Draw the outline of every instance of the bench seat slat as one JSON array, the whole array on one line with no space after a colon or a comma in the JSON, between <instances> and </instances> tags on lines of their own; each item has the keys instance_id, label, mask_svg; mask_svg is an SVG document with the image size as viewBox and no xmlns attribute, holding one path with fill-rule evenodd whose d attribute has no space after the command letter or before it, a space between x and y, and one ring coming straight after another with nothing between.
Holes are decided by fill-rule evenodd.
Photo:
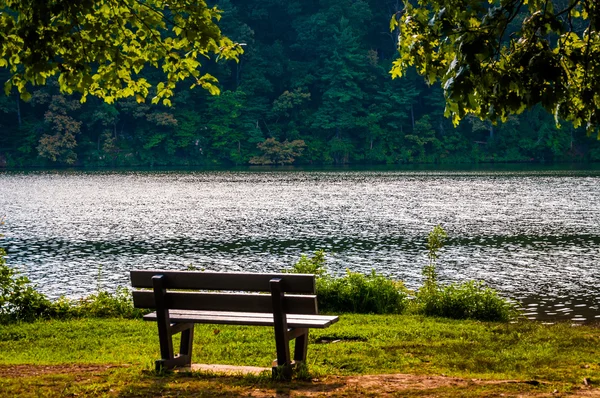
<instances>
[{"instance_id":1,"label":"bench seat slat","mask_svg":"<svg viewBox=\"0 0 600 398\"><path fill-rule=\"evenodd\" d=\"M246 325L253 326L273 326L273 315L270 313L249 313L214 311L173 310L172 310L169 313L171 322L179 323L184 322L212 324ZM325 328L338 321L339 317L335 316L317 315L287 314L287 323L289 328ZM144 320L151 321L156 321L156 313L152 313L144 316Z\"/></svg>"},{"instance_id":2,"label":"bench seat slat","mask_svg":"<svg viewBox=\"0 0 600 398\"><path fill-rule=\"evenodd\" d=\"M215 315L232 316L255 317L259 317L272 318L272 313L265 313L243 312L221 311L213 311L191 310L171 310L169 314L174 314L181 315L190 314L192 315L200 313L210 313ZM312 319L329 318L340 318L337 316L324 315L312 314L287 314L287 316L292 316L298 319L304 319L308 320Z\"/></svg>"},{"instance_id":3,"label":"bench seat slat","mask_svg":"<svg viewBox=\"0 0 600 398\"><path fill-rule=\"evenodd\" d=\"M135 270L130 272L132 287L137 288L152 288L152 277L156 275L165 275L165 288L170 289L224 290L238 291L270 292L269 281L274 278L282 278L282 291L290 293L296 293L315 294L315 276L311 274L279 274L257 273L228 273L185 271L147 270Z\"/></svg>"},{"instance_id":4,"label":"bench seat slat","mask_svg":"<svg viewBox=\"0 0 600 398\"><path fill-rule=\"evenodd\" d=\"M195 310L218 311L263 312L269 312L273 310L271 295L261 294L227 293L207 293L170 291L165 294L165 300L167 308L172 309ZM288 295L284 297L283 302L286 312L305 314L317 314L317 303L315 295ZM137 308L156 308L154 293L148 290L132 291L134 306Z\"/></svg>"}]
</instances>

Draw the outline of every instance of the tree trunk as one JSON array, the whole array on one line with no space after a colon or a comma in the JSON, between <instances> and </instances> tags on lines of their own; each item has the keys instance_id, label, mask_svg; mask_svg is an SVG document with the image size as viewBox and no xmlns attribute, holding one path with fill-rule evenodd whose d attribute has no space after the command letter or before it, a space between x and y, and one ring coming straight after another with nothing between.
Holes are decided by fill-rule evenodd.
<instances>
[{"instance_id":1,"label":"tree trunk","mask_svg":"<svg viewBox=\"0 0 600 398\"><path fill-rule=\"evenodd\" d=\"M235 64L236 66L235 80L236 82L236 91L238 89L241 82L241 75L242 63L242 59L241 59Z\"/></svg>"},{"instance_id":2,"label":"tree trunk","mask_svg":"<svg viewBox=\"0 0 600 398\"><path fill-rule=\"evenodd\" d=\"M570 133L570 151L573 152L573 128L571 124Z\"/></svg>"}]
</instances>

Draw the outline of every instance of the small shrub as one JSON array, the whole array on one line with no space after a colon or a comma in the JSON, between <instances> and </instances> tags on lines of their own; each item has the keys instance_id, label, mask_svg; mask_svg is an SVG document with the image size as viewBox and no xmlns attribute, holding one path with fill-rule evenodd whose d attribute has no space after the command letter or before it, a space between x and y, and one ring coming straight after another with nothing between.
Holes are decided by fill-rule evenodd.
<instances>
[{"instance_id":1,"label":"small shrub","mask_svg":"<svg viewBox=\"0 0 600 398\"><path fill-rule=\"evenodd\" d=\"M144 311L134 308L131 293L126 287L118 287L115 293L111 293L104 291L100 291L87 297L74 302L71 310L73 315L77 317L110 318L138 318L142 316Z\"/></svg>"},{"instance_id":2,"label":"small shrub","mask_svg":"<svg viewBox=\"0 0 600 398\"><path fill-rule=\"evenodd\" d=\"M320 310L326 312L343 312L383 314L402 313L407 305L408 294L402 283L387 278L373 271L368 275L347 271L346 276L339 278L333 278L327 274L325 266L326 261L324 251L320 250L314 253L312 257L302 255L299 261L289 270L284 272L312 274L317 275L316 288Z\"/></svg>"},{"instance_id":3,"label":"small shrub","mask_svg":"<svg viewBox=\"0 0 600 398\"><path fill-rule=\"evenodd\" d=\"M10 277L2 281L2 294L4 297L0 298L0 322L5 323L17 321L32 321L39 318L44 318L48 317L52 303L42 294L35 290L30 281L26 276L20 276ZM4 267L0 272L7 276L4 272L8 267ZM13 279L6 284L3 284L9 279ZM11 269L10 271L15 272Z\"/></svg>"},{"instance_id":4,"label":"small shrub","mask_svg":"<svg viewBox=\"0 0 600 398\"><path fill-rule=\"evenodd\" d=\"M0 323L8 323L18 321L32 321L42 318L102 317L111 317L134 318L141 317L145 311L134 308L131 293L125 288L120 286L114 294L102 291L80 300L72 300L62 297L53 302L44 295L36 290L34 286L26 276L20 275L12 268L7 265L5 257L6 251L0 247ZM4 224L4 219L0 216L0 226ZM99 268L99 281L101 274L101 268ZM0 238L4 236L0 233Z\"/></svg>"},{"instance_id":5,"label":"small shrub","mask_svg":"<svg viewBox=\"0 0 600 398\"><path fill-rule=\"evenodd\" d=\"M142 316L144 312L133 307L132 297L129 291L124 287L118 288L115 293L102 291L80 300L72 300L62 297L53 302L44 295L36 290L27 277L20 275L7 265L4 257L5 251L0 248L0 323L4 324L19 321L31 322L37 319L52 318L60 319L84 317L105 317L138 318Z\"/></svg>"},{"instance_id":6,"label":"small shrub","mask_svg":"<svg viewBox=\"0 0 600 398\"><path fill-rule=\"evenodd\" d=\"M313 274L319 277L323 277L327 275L327 272L325 266L326 259L325 258L325 252L322 250L320 250L315 252L313 256L309 258L309 257L303 254L299 260L293 265L291 270L288 270L284 272L303 274Z\"/></svg>"},{"instance_id":7,"label":"small shrub","mask_svg":"<svg viewBox=\"0 0 600 398\"><path fill-rule=\"evenodd\" d=\"M439 286L434 290L420 291L418 295L418 300L421 312L425 315L430 316L436 316L457 319L474 319L484 321L507 321L517 316L518 312L515 305L506 299L502 297L494 290L484 285L483 282L468 281L460 284L452 284L445 286Z\"/></svg>"},{"instance_id":8,"label":"small shrub","mask_svg":"<svg viewBox=\"0 0 600 398\"><path fill-rule=\"evenodd\" d=\"M77 310L76 311L75 301L62 296L51 303L51 307L49 313L49 318L60 319L66 319L71 318L78 317Z\"/></svg>"},{"instance_id":9,"label":"small shrub","mask_svg":"<svg viewBox=\"0 0 600 398\"><path fill-rule=\"evenodd\" d=\"M30 321L47 315L51 302L43 295L35 290L30 281L26 276L19 275L16 271L7 265L5 257L6 251L0 247L0 323L6 323L16 321ZM0 225L3 225L3 219L0 219Z\"/></svg>"},{"instance_id":10,"label":"small shrub","mask_svg":"<svg viewBox=\"0 0 600 398\"><path fill-rule=\"evenodd\" d=\"M339 278L324 277L317 280L317 292L320 309L326 312L342 312L382 314L398 314L403 312L407 305L408 299L408 294L402 283L387 278L373 271L368 275L347 271L346 276Z\"/></svg>"},{"instance_id":11,"label":"small shrub","mask_svg":"<svg viewBox=\"0 0 600 398\"><path fill-rule=\"evenodd\" d=\"M81 318L126 318L128 319L139 318L147 311L134 308L131 293L126 287L118 287L115 293L101 291L81 299L74 300L62 297L55 301L51 302L50 306L47 312L47 317L58 319Z\"/></svg>"}]
</instances>

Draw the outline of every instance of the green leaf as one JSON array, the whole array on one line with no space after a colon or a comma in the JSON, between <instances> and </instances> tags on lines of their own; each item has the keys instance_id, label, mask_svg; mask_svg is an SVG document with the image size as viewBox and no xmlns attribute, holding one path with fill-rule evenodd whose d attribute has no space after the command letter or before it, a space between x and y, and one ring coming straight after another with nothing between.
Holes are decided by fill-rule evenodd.
<instances>
[{"instance_id":1,"label":"green leaf","mask_svg":"<svg viewBox=\"0 0 600 398\"><path fill-rule=\"evenodd\" d=\"M167 79L183 80L200 75L201 64L193 57L181 60L180 54L203 54L207 56L216 55L229 60L237 60L242 51L242 47L223 36L216 23L220 16L218 8L210 7L202 0L195 2L158 0L146 1L132 0L72 1L68 7L50 2L7 2L0 16L0 54L0 68L10 67L10 79L20 76L23 83L19 87L20 92L28 84L44 84L48 76L58 75L60 88L65 93L78 92L85 96L90 94L102 98L108 103L122 97L139 96L146 97L149 85L142 83L142 77L134 77L131 72L140 73L144 65L150 64L162 70ZM173 96L173 90L163 91L163 86L156 86L159 98ZM32 31L42 40L31 40ZM170 31L171 21L176 21L176 25ZM214 88L202 86L214 93ZM129 88L123 89L123 83Z\"/></svg>"}]
</instances>

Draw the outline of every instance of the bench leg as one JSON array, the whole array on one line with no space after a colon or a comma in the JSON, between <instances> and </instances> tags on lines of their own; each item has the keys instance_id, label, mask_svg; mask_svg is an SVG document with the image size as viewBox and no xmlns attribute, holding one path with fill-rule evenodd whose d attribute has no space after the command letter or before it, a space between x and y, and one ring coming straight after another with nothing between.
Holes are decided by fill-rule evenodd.
<instances>
[{"instance_id":1,"label":"bench leg","mask_svg":"<svg viewBox=\"0 0 600 398\"><path fill-rule=\"evenodd\" d=\"M305 362L307 357L308 337L308 328L289 329L284 335L282 339L284 342L281 348L280 347L277 333L276 335L277 355L278 357L272 369L273 377L277 379L290 380L292 376L293 369L300 364ZM295 340L294 353L294 363L290 361L289 341Z\"/></svg>"},{"instance_id":2,"label":"bench leg","mask_svg":"<svg viewBox=\"0 0 600 398\"><path fill-rule=\"evenodd\" d=\"M152 277L153 290L155 298L157 321L158 333L160 346L161 358L160 360L156 361L156 370L169 369L170 364L174 359L171 326L169 312L165 302L166 289L165 286L165 279L164 275L156 275Z\"/></svg>"},{"instance_id":3,"label":"bench leg","mask_svg":"<svg viewBox=\"0 0 600 398\"><path fill-rule=\"evenodd\" d=\"M174 358L173 349L172 339L170 331L169 323L162 321L164 322L158 322L158 331L160 348L161 356L161 361L168 361Z\"/></svg>"},{"instance_id":4,"label":"bench leg","mask_svg":"<svg viewBox=\"0 0 600 398\"><path fill-rule=\"evenodd\" d=\"M188 357L178 356L168 360L163 360L163 359L155 361L155 367L157 372L165 370L169 370L180 367L185 367L189 365Z\"/></svg>"},{"instance_id":5,"label":"bench leg","mask_svg":"<svg viewBox=\"0 0 600 398\"><path fill-rule=\"evenodd\" d=\"M188 328L182 331L181 333L180 348L180 352L179 357L187 357L187 366L191 366L192 349L193 345L194 325L193 323L190 323Z\"/></svg>"},{"instance_id":6,"label":"bench leg","mask_svg":"<svg viewBox=\"0 0 600 398\"><path fill-rule=\"evenodd\" d=\"M275 337L277 357L277 367L273 367L273 371L274 377L277 372L282 373L277 369L286 368L291 369L291 362L289 345L289 341L286 335L286 330L282 330L276 327L275 330ZM285 375L281 374L280 376L285 377ZM290 375L291 378L291 372Z\"/></svg>"},{"instance_id":7,"label":"bench leg","mask_svg":"<svg viewBox=\"0 0 600 398\"><path fill-rule=\"evenodd\" d=\"M297 365L300 362L305 362L307 357L308 339L308 335L309 329L303 329L303 333L297 337L296 337L295 341L294 354L294 361Z\"/></svg>"},{"instance_id":8,"label":"bench leg","mask_svg":"<svg viewBox=\"0 0 600 398\"><path fill-rule=\"evenodd\" d=\"M156 361L155 363L156 371L169 370L178 367L184 367L191 366L194 324L192 322L187 324L177 324L175 327L163 334L159 333L162 359ZM172 335L177 333L177 332L181 331L180 347L179 354L180 355L174 356L173 353ZM166 334L166 338L162 337Z\"/></svg>"},{"instance_id":9,"label":"bench leg","mask_svg":"<svg viewBox=\"0 0 600 398\"><path fill-rule=\"evenodd\" d=\"M286 380L291 380L291 376L292 372L289 345L290 338L288 334L287 320L283 305L284 294L282 290L280 278L274 278L270 280L270 286L273 308L273 315L274 329L277 357L277 366L273 366L272 370L274 378L278 378Z\"/></svg>"}]
</instances>

